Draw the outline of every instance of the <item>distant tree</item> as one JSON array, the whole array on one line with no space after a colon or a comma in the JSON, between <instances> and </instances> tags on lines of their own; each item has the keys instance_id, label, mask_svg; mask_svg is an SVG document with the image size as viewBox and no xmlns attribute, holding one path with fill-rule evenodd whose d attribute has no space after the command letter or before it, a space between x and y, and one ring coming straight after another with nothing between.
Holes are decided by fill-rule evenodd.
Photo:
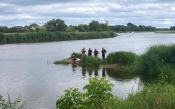
<instances>
[{"instance_id":1,"label":"distant tree","mask_svg":"<svg viewBox=\"0 0 175 109\"><path fill-rule=\"evenodd\" d=\"M37 29L37 31L44 32L46 31L46 27L44 26L39 26Z\"/></svg>"},{"instance_id":2,"label":"distant tree","mask_svg":"<svg viewBox=\"0 0 175 109\"><path fill-rule=\"evenodd\" d=\"M31 24L28 26L28 30L31 32L37 32L37 31L39 27L39 25L34 23L32 24Z\"/></svg>"},{"instance_id":3,"label":"distant tree","mask_svg":"<svg viewBox=\"0 0 175 109\"><path fill-rule=\"evenodd\" d=\"M132 31L139 31L139 27L138 26L133 24L134 23L128 23L127 25L131 30Z\"/></svg>"},{"instance_id":4,"label":"distant tree","mask_svg":"<svg viewBox=\"0 0 175 109\"><path fill-rule=\"evenodd\" d=\"M79 27L78 28L79 32L85 32L89 31L89 26L84 24L85 25L81 24L77 26Z\"/></svg>"},{"instance_id":5,"label":"distant tree","mask_svg":"<svg viewBox=\"0 0 175 109\"><path fill-rule=\"evenodd\" d=\"M137 25L133 25L135 24L129 22L128 24L127 22L127 26L132 27Z\"/></svg>"},{"instance_id":6,"label":"distant tree","mask_svg":"<svg viewBox=\"0 0 175 109\"><path fill-rule=\"evenodd\" d=\"M76 31L76 27L71 25L67 27L66 30L68 32L75 32Z\"/></svg>"},{"instance_id":7,"label":"distant tree","mask_svg":"<svg viewBox=\"0 0 175 109\"><path fill-rule=\"evenodd\" d=\"M9 28L9 32L12 33L18 33L23 32L27 32L27 29L25 27L21 26L16 26Z\"/></svg>"},{"instance_id":8,"label":"distant tree","mask_svg":"<svg viewBox=\"0 0 175 109\"><path fill-rule=\"evenodd\" d=\"M109 29L108 22L106 21L103 23L101 23L101 29L104 31L108 31Z\"/></svg>"},{"instance_id":9,"label":"distant tree","mask_svg":"<svg viewBox=\"0 0 175 109\"><path fill-rule=\"evenodd\" d=\"M170 29L171 30L175 30L175 26L171 26Z\"/></svg>"},{"instance_id":10,"label":"distant tree","mask_svg":"<svg viewBox=\"0 0 175 109\"><path fill-rule=\"evenodd\" d=\"M45 24L47 31L55 32L53 31L66 31L66 28L67 26L63 20L59 19L53 19L49 21Z\"/></svg>"},{"instance_id":11,"label":"distant tree","mask_svg":"<svg viewBox=\"0 0 175 109\"><path fill-rule=\"evenodd\" d=\"M29 28L35 27L35 28L39 27L39 25L35 23L33 23L29 25Z\"/></svg>"},{"instance_id":12,"label":"distant tree","mask_svg":"<svg viewBox=\"0 0 175 109\"><path fill-rule=\"evenodd\" d=\"M99 22L98 21L94 21L93 19L93 21L89 23L89 30L92 31L100 31L101 30L101 26Z\"/></svg>"},{"instance_id":13,"label":"distant tree","mask_svg":"<svg viewBox=\"0 0 175 109\"><path fill-rule=\"evenodd\" d=\"M145 26L141 25L139 25L140 31L145 31Z\"/></svg>"},{"instance_id":14,"label":"distant tree","mask_svg":"<svg viewBox=\"0 0 175 109\"><path fill-rule=\"evenodd\" d=\"M0 26L0 32L7 33L9 32L9 28L6 26Z\"/></svg>"}]
</instances>

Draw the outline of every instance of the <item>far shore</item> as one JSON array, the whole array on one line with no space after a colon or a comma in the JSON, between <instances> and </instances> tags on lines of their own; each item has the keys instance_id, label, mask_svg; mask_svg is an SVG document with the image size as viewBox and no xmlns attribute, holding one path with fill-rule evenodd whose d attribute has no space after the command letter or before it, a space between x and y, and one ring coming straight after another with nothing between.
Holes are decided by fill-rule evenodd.
<instances>
[{"instance_id":1,"label":"far shore","mask_svg":"<svg viewBox=\"0 0 175 109\"><path fill-rule=\"evenodd\" d=\"M175 33L175 30L162 30L160 31L155 31L155 33Z\"/></svg>"}]
</instances>

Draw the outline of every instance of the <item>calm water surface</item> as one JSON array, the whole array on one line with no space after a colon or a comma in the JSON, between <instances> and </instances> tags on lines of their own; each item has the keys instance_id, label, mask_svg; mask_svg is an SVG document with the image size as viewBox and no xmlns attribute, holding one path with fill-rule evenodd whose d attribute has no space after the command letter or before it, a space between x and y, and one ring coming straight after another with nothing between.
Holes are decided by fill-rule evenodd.
<instances>
[{"instance_id":1,"label":"calm water surface","mask_svg":"<svg viewBox=\"0 0 175 109\"><path fill-rule=\"evenodd\" d=\"M89 71L80 67L74 68L70 65L55 65L51 63L57 60L69 57L72 52L80 52L84 46L87 50L89 47L94 50L95 48L101 51L102 46L107 50L107 54L117 51L130 51L135 53L140 54L144 53L151 45L162 44L175 44L175 34L166 34L144 33L123 33L119 36L114 38L102 39L88 40L70 41L56 42L44 43L22 44L14 44L0 45L0 93L7 99L7 92L9 93L12 99L16 98L21 95L22 100L27 102L27 109L56 109L55 103L58 98L58 96L64 94L64 90L68 88L73 87L80 88L81 91L83 91L82 87L88 83L88 78L93 77L97 75L101 77L102 76L106 76L115 86L113 89L113 93L118 96L122 98L126 98L129 93L135 92L143 88L143 84L138 76L132 76L128 77L119 73L104 69L101 68L97 70Z\"/></svg>"}]
</instances>

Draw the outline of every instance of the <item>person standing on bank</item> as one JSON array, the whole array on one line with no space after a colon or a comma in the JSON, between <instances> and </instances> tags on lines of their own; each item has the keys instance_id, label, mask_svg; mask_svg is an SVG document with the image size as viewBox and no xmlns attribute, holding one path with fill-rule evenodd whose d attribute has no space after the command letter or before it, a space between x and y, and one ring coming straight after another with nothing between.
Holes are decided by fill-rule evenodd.
<instances>
[{"instance_id":1,"label":"person standing on bank","mask_svg":"<svg viewBox=\"0 0 175 109\"><path fill-rule=\"evenodd\" d=\"M105 59L105 53L107 52L102 46L102 52L101 50L102 54L102 58Z\"/></svg>"},{"instance_id":2,"label":"person standing on bank","mask_svg":"<svg viewBox=\"0 0 175 109\"><path fill-rule=\"evenodd\" d=\"M89 48L88 52L88 56L91 56L92 52L93 51Z\"/></svg>"},{"instance_id":3,"label":"person standing on bank","mask_svg":"<svg viewBox=\"0 0 175 109\"><path fill-rule=\"evenodd\" d=\"M81 51L83 56L84 55L85 55L86 50L85 49L84 47Z\"/></svg>"},{"instance_id":4,"label":"person standing on bank","mask_svg":"<svg viewBox=\"0 0 175 109\"><path fill-rule=\"evenodd\" d=\"M99 52L98 52L96 48L94 51L94 56L97 57Z\"/></svg>"}]
</instances>

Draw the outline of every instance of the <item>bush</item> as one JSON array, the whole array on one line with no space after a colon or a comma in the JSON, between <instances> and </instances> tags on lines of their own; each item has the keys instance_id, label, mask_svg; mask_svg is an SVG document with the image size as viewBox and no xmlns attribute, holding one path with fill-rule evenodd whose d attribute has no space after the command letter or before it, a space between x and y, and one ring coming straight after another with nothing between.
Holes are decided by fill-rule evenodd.
<instances>
[{"instance_id":1,"label":"bush","mask_svg":"<svg viewBox=\"0 0 175 109\"><path fill-rule=\"evenodd\" d=\"M80 65L80 66L85 67L98 67L100 64L101 60L98 58L96 58L92 56L84 56L81 58Z\"/></svg>"},{"instance_id":2,"label":"bush","mask_svg":"<svg viewBox=\"0 0 175 109\"><path fill-rule=\"evenodd\" d=\"M133 64L136 60L138 57L137 55L131 52L127 52L119 51L121 52L117 52L111 53L109 54L106 59L107 63L112 64L119 64L126 65Z\"/></svg>"},{"instance_id":3,"label":"bush","mask_svg":"<svg viewBox=\"0 0 175 109\"><path fill-rule=\"evenodd\" d=\"M126 108L133 109L175 109L175 87L171 85L166 84L162 84L158 83L156 84L150 84L145 86L144 90L134 95L130 95L126 101L125 104Z\"/></svg>"},{"instance_id":4,"label":"bush","mask_svg":"<svg viewBox=\"0 0 175 109\"><path fill-rule=\"evenodd\" d=\"M171 45L167 46L163 45L157 45L149 48L147 52L142 55L141 55L138 68L138 72L139 72L145 76L147 77L160 78L171 78L174 74L175 69L171 66L174 66L175 62L175 45Z\"/></svg>"},{"instance_id":5,"label":"bush","mask_svg":"<svg viewBox=\"0 0 175 109\"><path fill-rule=\"evenodd\" d=\"M109 101L111 98L111 102L114 97L111 92L112 90L113 84L110 83L108 79L107 81L105 78L97 78L97 77L89 79L89 84L85 85L84 89L88 91L84 93L79 92L78 89L74 89L72 88L68 90L65 91L65 95L60 97L57 101L56 104L57 108L62 109L102 109L104 104L105 103Z\"/></svg>"},{"instance_id":6,"label":"bush","mask_svg":"<svg viewBox=\"0 0 175 109\"><path fill-rule=\"evenodd\" d=\"M124 99L120 99L114 95L112 95L111 91L113 86L109 81L104 78L100 78L94 77L96 78L90 78L89 80L89 84L85 85L84 89L87 91L84 93L79 92L78 89L72 89L64 91L66 92L64 96L62 96L58 99L56 104L58 109L175 109L175 87L172 85L166 83L158 82L159 83L146 84L143 90L134 94L130 94L128 98Z\"/></svg>"},{"instance_id":7,"label":"bush","mask_svg":"<svg viewBox=\"0 0 175 109\"><path fill-rule=\"evenodd\" d=\"M79 92L77 88L73 89L72 87L71 89L65 90L65 95L60 97L57 101L56 103L56 107L62 109L78 109L82 107L83 107L83 94L80 92Z\"/></svg>"},{"instance_id":8,"label":"bush","mask_svg":"<svg viewBox=\"0 0 175 109\"><path fill-rule=\"evenodd\" d=\"M70 57L71 58L73 54L76 58L77 58L81 59L82 55L81 53L72 53Z\"/></svg>"}]
</instances>

